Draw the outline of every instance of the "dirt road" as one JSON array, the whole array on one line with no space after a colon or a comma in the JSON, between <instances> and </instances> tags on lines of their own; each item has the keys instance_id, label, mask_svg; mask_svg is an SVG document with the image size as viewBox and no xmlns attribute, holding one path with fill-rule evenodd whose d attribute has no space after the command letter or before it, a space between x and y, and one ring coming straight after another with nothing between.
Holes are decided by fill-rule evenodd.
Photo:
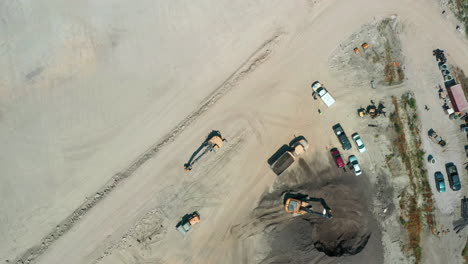
<instances>
[{"instance_id":1,"label":"dirt road","mask_svg":"<svg viewBox=\"0 0 468 264\"><path fill-rule=\"evenodd\" d=\"M34 262L39 263L159 263L247 263L256 263L254 251L266 251L254 238L241 241L231 235L232 228L243 221L257 205L261 195L270 189L276 178L265 161L283 142L287 142L295 135L304 135L311 144L308 161L329 163L328 148L337 143L330 126L342 121L345 127L354 127L345 106L353 104L368 92L368 87L352 87L335 79L329 69L329 59L340 43L365 23L396 13L402 23L402 43L407 62L409 87L418 95L426 93L426 79L432 77L434 62L430 52L437 47L450 51L451 57L461 68L468 69L468 44L442 16L435 2L427 0L407 1L358 1L300 1L292 3L281 1L258 1L243 3L228 1L203 1L195 6L191 3L142 1L135 5L124 1L91 3L65 6L59 3L19 2L9 1L1 4L6 16L3 32L1 69L9 74L1 77L0 141L6 150L0 157L0 165L4 170L1 197L4 213L1 219L0 233L3 237L0 255L12 261L21 256L27 248L40 245L40 240L84 202L95 198L95 192L117 173L127 171L137 161L138 167L82 217L78 217L71 229L53 242ZM199 162L190 173L183 172L183 165L212 129L218 130L229 140L224 148ZM338 102L330 109L319 106L325 113L320 117L317 112L317 102L311 98L309 84L317 79L325 83ZM183 240L173 227L181 216L196 209L201 213L203 222ZM143 238L145 244L128 248L134 235ZM166 140L157 152L150 150ZM145 219L152 223L145 229ZM146 161L138 163L138 156Z\"/></svg>"}]
</instances>

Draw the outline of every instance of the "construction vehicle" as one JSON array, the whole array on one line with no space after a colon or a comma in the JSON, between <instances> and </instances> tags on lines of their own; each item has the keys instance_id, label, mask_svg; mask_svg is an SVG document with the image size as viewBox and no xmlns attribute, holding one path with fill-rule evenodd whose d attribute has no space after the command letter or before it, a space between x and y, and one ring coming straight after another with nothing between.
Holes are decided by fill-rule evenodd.
<instances>
[{"instance_id":1,"label":"construction vehicle","mask_svg":"<svg viewBox=\"0 0 468 264\"><path fill-rule=\"evenodd\" d=\"M226 141L226 139L222 138L221 134L217 131L212 131L208 136L207 138L198 149L194 152L189 160L185 165L184 163L184 168L187 172L188 171L192 170L193 165L208 152L214 151L222 147L223 147L224 141Z\"/></svg>"},{"instance_id":2,"label":"construction vehicle","mask_svg":"<svg viewBox=\"0 0 468 264\"><path fill-rule=\"evenodd\" d=\"M354 48L354 52L357 56L358 55L360 54L360 50L356 47Z\"/></svg>"},{"instance_id":3,"label":"construction vehicle","mask_svg":"<svg viewBox=\"0 0 468 264\"><path fill-rule=\"evenodd\" d=\"M358 114L360 117L364 117L366 114L373 118L373 119L381 115L381 114L385 116L386 112L384 111L385 107L382 102L379 102L378 106L375 105L374 101L371 100L371 104L367 106L367 108L366 109L362 108L362 107L358 109Z\"/></svg>"},{"instance_id":4,"label":"construction vehicle","mask_svg":"<svg viewBox=\"0 0 468 264\"><path fill-rule=\"evenodd\" d=\"M377 116L377 107L376 109L375 105L369 105L367 108L367 114L372 118L376 118Z\"/></svg>"},{"instance_id":5,"label":"construction vehicle","mask_svg":"<svg viewBox=\"0 0 468 264\"><path fill-rule=\"evenodd\" d=\"M289 145L287 150L273 162L270 166L274 173L278 175L278 176L282 174L289 166L294 163L298 156L305 152L308 148L309 146L308 142L305 138L301 137L295 139L292 144Z\"/></svg>"},{"instance_id":6,"label":"construction vehicle","mask_svg":"<svg viewBox=\"0 0 468 264\"><path fill-rule=\"evenodd\" d=\"M358 113L359 117L363 117L367 114L366 113L365 109L361 107L361 108L358 109Z\"/></svg>"},{"instance_id":7,"label":"construction vehicle","mask_svg":"<svg viewBox=\"0 0 468 264\"><path fill-rule=\"evenodd\" d=\"M192 227L200 222L200 216L198 212L194 212L191 214L186 214L182 219L176 226L176 228L181 234L185 236L191 229Z\"/></svg>"},{"instance_id":8,"label":"construction vehicle","mask_svg":"<svg viewBox=\"0 0 468 264\"><path fill-rule=\"evenodd\" d=\"M335 103L335 100L325 88L319 81L315 81L311 86L314 92L314 94L317 94L325 104L329 107Z\"/></svg>"},{"instance_id":9,"label":"construction vehicle","mask_svg":"<svg viewBox=\"0 0 468 264\"><path fill-rule=\"evenodd\" d=\"M321 216L327 218L332 218L332 213L331 215L332 210L328 206L323 198L314 198L307 195L295 194L287 193L285 197L285 211L292 214L293 216L297 216L305 214L311 214Z\"/></svg>"},{"instance_id":10,"label":"construction vehicle","mask_svg":"<svg viewBox=\"0 0 468 264\"><path fill-rule=\"evenodd\" d=\"M438 144L442 147L443 147L447 144L446 143L432 128L428 130L428 135L431 139L431 140L437 144Z\"/></svg>"},{"instance_id":11,"label":"construction vehicle","mask_svg":"<svg viewBox=\"0 0 468 264\"><path fill-rule=\"evenodd\" d=\"M363 43L361 46L363 49L364 50L368 48L369 46L369 44L367 43Z\"/></svg>"}]
</instances>

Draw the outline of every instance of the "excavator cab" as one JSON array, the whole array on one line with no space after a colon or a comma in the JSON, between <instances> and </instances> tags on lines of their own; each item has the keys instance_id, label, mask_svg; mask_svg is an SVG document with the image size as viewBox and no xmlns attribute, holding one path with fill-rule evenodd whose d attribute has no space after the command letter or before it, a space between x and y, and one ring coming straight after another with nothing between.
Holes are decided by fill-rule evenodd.
<instances>
[{"instance_id":1,"label":"excavator cab","mask_svg":"<svg viewBox=\"0 0 468 264\"><path fill-rule=\"evenodd\" d=\"M224 140L219 136L214 136L208 140L208 143L212 145L213 145L214 148L218 149L222 147L224 143Z\"/></svg>"},{"instance_id":2,"label":"excavator cab","mask_svg":"<svg viewBox=\"0 0 468 264\"><path fill-rule=\"evenodd\" d=\"M303 207L308 204L306 203L304 203L296 199L293 199L291 198L287 200L285 207L286 212L290 213L295 214L301 215L306 213L306 211L300 209Z\"/></svg>"}]
</instances>

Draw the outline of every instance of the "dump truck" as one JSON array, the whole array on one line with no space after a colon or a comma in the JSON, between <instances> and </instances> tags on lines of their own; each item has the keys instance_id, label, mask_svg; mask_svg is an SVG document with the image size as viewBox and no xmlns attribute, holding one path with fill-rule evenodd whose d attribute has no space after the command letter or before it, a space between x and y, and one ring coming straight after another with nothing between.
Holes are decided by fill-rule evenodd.
<instances>
[{"instance_id":1,"label":"dump truck","mask_svg":"<svg viewBox=\"0 0 468 264\"><path fill-rule=\"evenodd\" d=\"M319 81L317 81L312 84L312 88L315 94L317 94L325 104L328 108L329 107L335 103L335 100L330 94L323 86Z\"/></svg>"},{"instance_id":2,"label":"dump truck","mask_svg":"<svg viewBox=\"0 0 468 264\"><path fill-rule=\"evenodd\" d=\"M191 229L192 227L200 222L200 216L198 212L194 212L191 214L186 214L182 219L176 226L177 231L178 231L183 235L185 236Z\"/></svg>"},{"instance_id":3,"label":"dump truck","mask_svg":"<svg viewBox=\"0 0 468 264\"><path fill-rule=\"evenodd\" d=\"M305 214L311 214L316 215L327 218L332 218L332 211L323 198L314 198L307 195L292 195L292 197L287 198L285 202L285 211L292 214L293 216L297 216ZM291 195L290 193L285 195Z\"/></svg>"},{"instance_id":4,"label":"dump truck","mask_svg":"<svg viewBox=\"0 0 468 264\"><path fill-rule=\"evenodd\" d=\"M438 144L442 147L443 147L447 144L446 143L432 128L428 130L428 135L431 139L431 140L437 144Z\"/></svg>"},{"instance_id":5,"label":"dump truck","mask_svg":"<svg viewBox=\"0 0 468 264\"><path fill-rule=\"evenodd\" d=\"M299 140L290 145L288 150L283 153L279 158L270 165L270 167L273 171L273 172L279 176L281 174L290 166L294 163L298 156L305 152L308 148L309 145L307 139L303 138Z\"/></svg>"}]
</instances>

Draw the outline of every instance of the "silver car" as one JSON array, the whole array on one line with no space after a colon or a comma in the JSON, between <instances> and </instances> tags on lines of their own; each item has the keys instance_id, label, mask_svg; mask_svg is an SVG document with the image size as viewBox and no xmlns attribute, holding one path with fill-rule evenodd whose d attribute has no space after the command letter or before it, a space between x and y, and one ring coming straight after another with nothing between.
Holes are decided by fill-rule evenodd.
<instances>
[{"instance_id":1,"label":"silver car","mask_svg":"<svg viewBox=\"0 0 468 264\"><path fill-rule=\"evenodd\" d=\"M350 170L351 168L354 172L356 176L358 176L362 174L362 171L359 164L357 159L355 155L351 155L350 157L349 155L349 162Z\"/></svg>"},{"instance_id":2,"label":"silver car","mask_svg":"<svg viewBox=\"0 0 468 264\"><path fill-rule=\"evenodd\" d=\"M359 151L360 152L362 153L366 151L366 148L361 138L358 133L354 133L352 136L352 138L354 141Z\"/></svg>"}]
</instances>

